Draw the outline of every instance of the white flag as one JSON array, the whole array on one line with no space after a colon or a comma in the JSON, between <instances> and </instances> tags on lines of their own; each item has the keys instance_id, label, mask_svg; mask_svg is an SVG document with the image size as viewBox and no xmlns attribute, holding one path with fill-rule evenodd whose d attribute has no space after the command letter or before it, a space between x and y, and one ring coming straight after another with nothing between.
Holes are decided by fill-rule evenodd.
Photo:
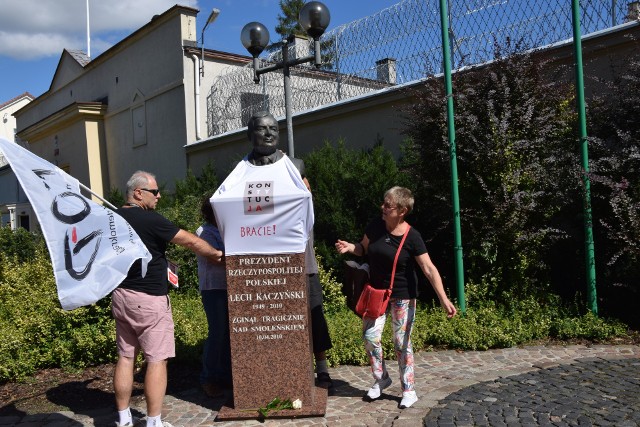
<instances>
[{"instance_id":1,"label":"white flag","mask_svg":"<svg viewBox=\"0 0 640 427\"><path fill-rule=\"evenodd\" d=\"M95 303L115 289L127 275L130 266L138 259L142 260L142 272L144 276L151 255L137 234L126 221L111 209L100 205L81 195L79 181L59 168L16 144L0 138L0 148L30 201L43 231L52 262L60 302L63 309L70 310Z\"/></svg>"}]
</instances>

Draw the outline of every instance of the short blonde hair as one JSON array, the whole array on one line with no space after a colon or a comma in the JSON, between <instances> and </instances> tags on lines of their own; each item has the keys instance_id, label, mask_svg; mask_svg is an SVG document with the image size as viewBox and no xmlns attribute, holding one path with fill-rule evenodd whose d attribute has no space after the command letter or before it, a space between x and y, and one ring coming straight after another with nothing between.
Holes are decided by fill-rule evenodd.
<instances>
[{"instance_id":1,"label":"short blonde hair","mask_svg":"<svg viewBox=\"0 0 640 427\"><path fill-rule=\"evenodd\" d=\"M414 198L410 190L406 188L398 186L394 186L385 192L384 197L385 199L389 198L395 203L398 208L405 208L408 214L413 210L414 202Z\"/></svg>"}]
</instances>

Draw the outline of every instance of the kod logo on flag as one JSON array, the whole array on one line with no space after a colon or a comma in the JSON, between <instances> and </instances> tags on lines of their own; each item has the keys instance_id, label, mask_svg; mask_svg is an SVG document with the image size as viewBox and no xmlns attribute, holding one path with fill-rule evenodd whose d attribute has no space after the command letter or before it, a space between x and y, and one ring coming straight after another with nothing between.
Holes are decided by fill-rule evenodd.
<instances>
[{"instance_id":1,"label":"kod logo on flag","mask_svg":"<svg viewBox=\"0 0 640 427\"><path fill-rule=\"evenodd\" d=\"M260 181L256 182L245 182L245 190L244 211L245 215L274 214L274 196L273 198L274 185L273 181Z\"/></svg>"}]
</instances>

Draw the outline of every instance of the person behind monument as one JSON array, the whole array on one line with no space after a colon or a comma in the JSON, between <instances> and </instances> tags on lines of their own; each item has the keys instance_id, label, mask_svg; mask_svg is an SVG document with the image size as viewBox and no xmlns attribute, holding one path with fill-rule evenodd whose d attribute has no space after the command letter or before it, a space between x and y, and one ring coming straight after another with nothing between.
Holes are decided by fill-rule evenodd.
<instances>
[{"instance_id":1,"label":"person behind monument","mask_svg":"<svg viewBox=\"0 0 640 427\"><path fill-rule=\"evenodd\" d=\"M331 388L333 383L328 371L326 356L326 351L332 348L328 327L323 311L322 286L319 280L317 263L313 243L312 234L307 243L305 253L305 261L309 294L309 302L311 310L311 326L313 349L316 368L316 377L318 385L325 388ZM284 153L278 149L279 139L279 128L277 120L269 113L264 110L253 114L247 125L247 133L253 147L251 151L246 158L249 163L258 166L273 164L284 157ZM301 174L302 179L310 192L310 186L304 172L304 164L301 159L291 158L291 160Z\"/></svg>"},{"instance_id":2,"label":"person behind monument","mask_svg":"<svg viewBox=\"0 0 640 427\"><path fill-rule=\"evenodd\" d=\"M208 334L204 344L202 359L202 370L200 376L200 382L203 390L210 397L218 397L223 395L223 390L230 387L232 383L231 368L231 354L228 315L227 287L225 266L219 263L211 263L205 256L197 255L199 287L203 306L207 318L208 328ZM224 252L224 246L208 196L202 200L201 211L204 222L196 231L196 235L203 239L213 247Z\"/></svg>"},{"instance_id":3,"label":"person behind monument","mask_svg":"<svg viewBox=\"0 0 640 427\"><path fill-rule=\"evenodd\" d=\"M384 201L381 207L382 215L369 223L361 241L355 244L338 239L334 246L339 254L349 253L359 256L367 256L370 269L370 282L373 287L379 289L388 289L390 285L392 270L396 253L404 235L408 233L398 258L391 296L387 310L391 314L394 338L394 345L399 367L402 397L399 408L407 408L413 405L418 399L414 386L414 363L412 346L410 338L415 315L417 291L417 279L414 269L416 265L422 270L434 289L442 307L450 318L456 315L456 309L446 295L440 274L428 255L424 242L419 232L405 222L405 217L413 210L414 198L410 190L397 186L388 190L384 196ZM377 318L363 318L363 337L375 382L367 393L367 397L372 400L379 398L382 390L390 386L392 381L388 374L385 364L381 339L386 317L385 313Z\"/></svg>"},{"instance_id":4,"label":"person behind monument","mask_svg":"<svg viewBox=\"0 0 640 427\"><path fill-rule=\"evenodd\" d=\"M183 246L215 263L222 263L223 252L214 248L202 239L187 231L181 229L155 211L158 201L161 197L155 176L149 172L137 171L128 179L126 193L126 204L115 211L124 218L136 232L153 257L143 278L139 259L132 265L127 276L112 294L112 312L115 319L118 357L113 379L115 398L119 419L116 423L117 427L132 426L137 422L132 417L130 407L136 355L141 350L146 363L144 391L147 408L147 427L172 427L169 423L161 421L162 406L167 385L167 360L175 356L174 325L168 291L166 249L169 242Z\"/></svg>"}]
</instances>

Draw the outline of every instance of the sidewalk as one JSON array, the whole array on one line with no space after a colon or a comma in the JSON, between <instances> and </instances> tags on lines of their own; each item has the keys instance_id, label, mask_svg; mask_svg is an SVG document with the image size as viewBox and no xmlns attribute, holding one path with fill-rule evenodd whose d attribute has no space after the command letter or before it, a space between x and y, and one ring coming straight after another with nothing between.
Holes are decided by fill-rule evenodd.
<instances>
[{"instance_id":1,"label":"sidewalk","mask_svg":"<svg viewBox=\"0 0 640 427\"><path fill-rule=\"evenodd\" d=\"M362 397L372 383L369 367L340 366L329 370L336 386L329 397L325 417L256 421L214 422L217 412L224 403L223 399L213 400L205 397L198 388L166 397L162 418L177 427L206 426L249 426L254 425L277 426L442 426L587 425L640 426L640 345L609 346L571 346L530 347L468 352L449 351L421 352L415 355L416 390L420 399L412 408L398 410L401 393L399 387L397 363L390 360L387 365L394 383L375 402L365 402ZM69 427L92 426L113 426L116 415L110 400L103 407L84 414L64 413L33 415L18 419L0 418L0 426L34 427L39 426ZM143 416L145 407L133 407L137 415Z\"/></svg>"}]
</instances>

